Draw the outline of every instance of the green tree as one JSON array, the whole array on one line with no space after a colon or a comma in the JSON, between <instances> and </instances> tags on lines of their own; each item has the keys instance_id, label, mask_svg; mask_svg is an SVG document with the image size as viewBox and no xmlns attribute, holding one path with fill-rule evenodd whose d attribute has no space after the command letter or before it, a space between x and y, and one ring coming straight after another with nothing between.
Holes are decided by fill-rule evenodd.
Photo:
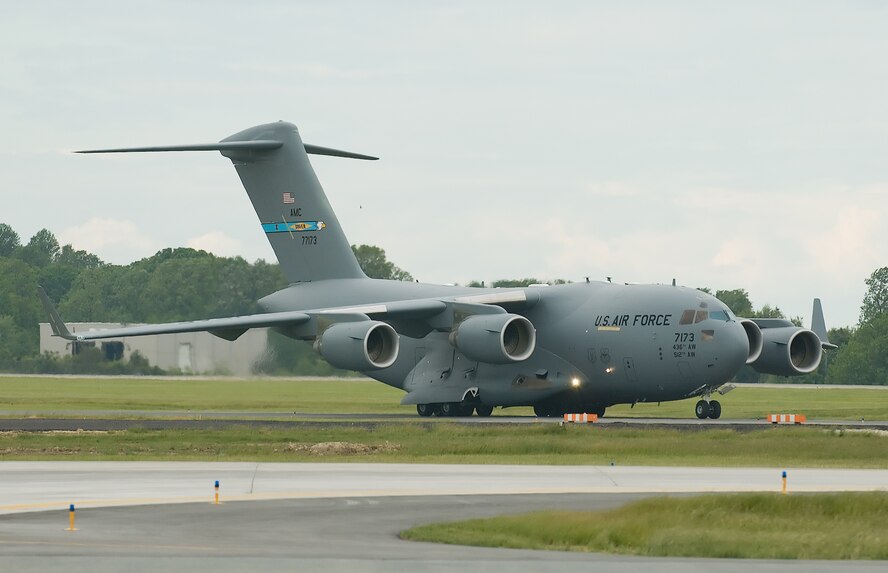
<instances>
[{"instance_id":1,"label":"green tree","mask_svg":"<svg viewBox=\"0 0 888 573\"><path fill-rule=\"evenodd\" d=\"M831 383L846 384L888 385L888 313L880 313L872 316L853 333L847 343L839 350L829 366L828 375Z\"/></svg>"},{"instance_id":2,"label":"green tree","mask_svg":"<svg viewBox=\"0 0 888 573\"><path fill-rule=\"evenodd\" d=\"M30 265L38 267L46 267L54 261L60 250L58 241L54 235L46 229L40 229L30 240L27 245L17 250L17 256Z\"/></svg>"},{"instance_id":3,"label":"green tree","mask_svg":"<svg viewBox=\"0 0 888 573\"><path fill-rule=\"evenodd\" d=\"M132 322L138 320L126 304L128 293L119 287L119 283L127 271L126 267L109 265L92 269L85 269L78 274L67 293L59 302L59 311L64 319L71 322Z\"/></svg>"},{"instance_id":4,"label":"green tree","mask_svg":"<svg viewBox=\"0 0 888 573\"><path fill-rule=\"evenodd\" d=\"M362 245L358 246L352 245L352 249L357 260L364 273L370 278L406 281L414 280L410 273L401 269L391 262L387 260L385 252L380 246Z\"/></svg>"},{"instance_id":5,"label":"green tree","mask_svg":"<svg viewBox=\"0 0 888 573\"><path fill-rule=\"evenodd\" d=\"M77 269L96 268L105 264L99 257L84 250L74 250L71 244L67 244L60 249L55 257L54 263Z\"/></svg>"},{"instance_id":6,"label":"green tree","mask_svg":"<svg viewBox=\"0 0 888 573\"><path fill-rule=\"evenodd\" d=\"M764 304L758 311L753 311L751 315L747 315L748 317L753 318L786 318L784 313L776 306L772 307L768 304Z\"/></svg>"},{"instance_id":7,"label":"green tree","mask_svg":"<svg viewBox=\"0 0 888 573\"><path fill-rule=\"evenodd\" d=\"M349 371L335 369L313 350L311 342L291 339L269 329L268 334L266 352L253 366L253 371L260 374L289 375L316 376L329 376L333 375L344 376L354 374Z\"/></svg>"},{"instance_id":8,"label":"green tree","mask_svg":"<svg viewBox=\"0 0 888 573\"><path fill-rule=\"evenodd\" d=\"M864 297L861 308L859 321L861 326L876 317L888 312L888 267L882 267L877 269L864 281L867 286L867 291Z\"/></svg>"},{"instance_id":9,"label":"green tree","mask_svg":"<svg viewBox=\"0 0 888 573\"><path fill-rule=\"evenodd\" d=\"M8 224L0 223L0 257L7 257L13 254L14 251L20 247L20 236Z\"/></svg>"},{"instance_id":10,"label":"green tree","mask_svg":"<svg viewBox=\"0 0 888 573\"><path fill-rule=\"evenodd\" d=\"M548 281L535 278L523 278L521 279L499 279L494 281L490 286L494 288L521 288L535 284L562 285L572 282L565 279L556 279ZM466 285L472 287L481 287L485 286L482 282L476 281L471 281Z\"/></svg>"},{"instance_id":11,"label":"green tree","mask_svg":"<svg viewBox=\"0 0 888 573\"><path fill-rule=\"evenodd\" d=\"M0 369L5 370L13 370L16 362L22 357L34 352L33 343L19 325L17 325L14 317L7 315L0 315Z\"/></svg>"},{"instance_id":12,"label":"green tree","mask_svg":"<svg viewBox=\"0 0 888 573\"><path fill-rule=\"evenodd\" d=\"M46 291L50 299L57 304L70 290L74 282L80 273L80 270L66 265L53 264L39 270L39 283Z\"/></svg>"},{"instance_id":13,"label":"green tree","mask_svg":"<svg viewBox=\"0 0 888 573\"><path fill-rule=\"evenodd\" d=\"M532 284L541 284L541 280L534 278L524 278L522 279L499 279L494 281L491 286L495 288L515 288L526 287Z\"/></svg>"},{"instance_id":14,"label":"green tree","mask_svg":"<svg viewBox=\"0 0 888 573\"><path fill-rule=\"evenodd\" d=\"M828 338L830 342L838 347L837 349L824 349L820 365L814 373L800 377L795 378L799 383L812 384L839 383L833 381L830 377L829 371L833 362L838 354L850 340L854 333L854 329L846 327L828 329Z\"/></svg>"},{"instance_id":15,"label":"green tree","mask_svg":"<svg viewBox=\"0 0 888 573\"><path fill-rule=\"evenodd\" d=\"M751 317L753 314L752 304L749 298L748 292L744 289L737 289L728 290L716 290L715 297L727 305L735 315L742 317Z\"/></svg>"},{"instance_id":16,"label":"green tree","mask_svg":"<svg viewBox=\"0 0 888 573\"><path fill-rule=\"evenodd\" d=\"M9 258L0 258L0 316L6 317L1 345L12 347L16 358L26 354L36 354L39 350L39 334L37 325L42 319L42 310L36 295L37 279L37 270L21 260Z\"/></svg>"}]
</instances>

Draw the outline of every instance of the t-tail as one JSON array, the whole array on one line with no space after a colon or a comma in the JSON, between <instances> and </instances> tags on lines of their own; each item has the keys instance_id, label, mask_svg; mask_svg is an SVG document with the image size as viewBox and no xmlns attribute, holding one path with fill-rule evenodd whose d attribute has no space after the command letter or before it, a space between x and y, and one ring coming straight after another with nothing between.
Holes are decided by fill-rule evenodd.
<instances>
[{"instance_id":1,"label":"t-tail","mask_svg":"<svg viewBox=\"0 0 888 573\"><path fill-rule=\"evenodd\" d=\"M378 158L303 143L295 125L283 121L252 127L228 137L219 143L91 150L77 153L153 152L176 151L219 151L233 162L286 278L290 283L347 278L366 278L351 249L348 241L308 159L308 153L358 159L374 160Z\"/></svg>"}]
</instances>

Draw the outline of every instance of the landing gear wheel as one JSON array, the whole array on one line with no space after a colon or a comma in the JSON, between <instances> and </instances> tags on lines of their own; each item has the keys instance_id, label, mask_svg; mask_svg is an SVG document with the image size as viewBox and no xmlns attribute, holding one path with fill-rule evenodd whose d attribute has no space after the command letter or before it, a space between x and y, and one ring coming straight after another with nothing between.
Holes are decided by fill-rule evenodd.
<instances>
[{"instance_id":1,"label":"landing gear wheel","mask_svg":"<svg viewBox=\"0 0 888 573\"><path fill-rule=\"evenodd\" d=\"M456 404L456 411L455 415L459 417L471 417L474 409L472 405L468 404Z\"/></svg>"},{"instance_id":2,"label":"landing gear wheel","mask_svg":"<svg viewBox=\"0 0 888 573\"><path fill-rule=\"evenodd\" d=\"M709 412L709 418L714 419L718 419L721 414L721 406L719 402L715 400L709 402L710 411Z\"/></svg>"},{"instance_id":3,"label":"landing gear wheel","mask_svg":"<svg viewBox=\"0 0 888 573\"><path fill-rule=\"evenodd\" d=\"M537 417L551 417L551 411L548 407L539 405L533 406L534 412Z\"/></svg>"},{"instance_id":4,"label":"landing gear wheel","mask_svg":"<svg viewBox=\"0 0 888 573\"><path fill-rule=\"evenodd\" d=\"M703 400L701 400L696 403L695 408L695 412L696 416L700 419L705 419L709 417L710 413L710 404Z\"/></svg>"},{"instance_id":5,"label":"landing gear wheel","mask_svg":"<svg viewBox=\"0 0 888 573\"><path fill-rule=\"evenodd\" d=\"M449 417L457 415L457 405L454 403L443 403L438 406L438 410L437 415L443 417Z\"/></svg>"},{"instance_id":6,"label":"landing gear wheel","mask_svg":"<svg viewBox=\"0 0 888 573\"><path fill-rule=\"evenodd\" d=\"M603 418L605 414L606 408L604 407L599 407L592 410L592 412L596 414L599 418Z\"/></svg>"},{"instance_id":7,"label":"landing gear wheel","mask_svg":"<svg viewBox=\"0 0 888 573\"><path fill-rule=\"evenodd\" d=\"M435 407L430 404L417 404L416 407L417 413L422 417L428 417L432 416L435 412Z\"/></svg>"},{"instance_id":8,"label":"landing gear wheel","mask_svg":"<svg viewBox=\"0 0 888 573\"><path fill-rule=\"evenodd\" d=\"M479 417L491 417L494 407L492 406L480 405L475 406L475 411Z\"/></svg>"}]
</instances>

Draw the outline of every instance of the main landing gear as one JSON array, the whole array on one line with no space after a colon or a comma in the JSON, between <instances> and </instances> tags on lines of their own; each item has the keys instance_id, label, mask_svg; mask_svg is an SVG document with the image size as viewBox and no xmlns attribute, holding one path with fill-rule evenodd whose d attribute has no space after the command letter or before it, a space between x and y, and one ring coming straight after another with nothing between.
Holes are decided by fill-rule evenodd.
<instances>
[{"instance_id":1,"label":"main landing gear","mask_svg":"<svg viewBox=\"0 0 888 573\"><path fill-rule=\"evenodd\" d=\"M449 402L451 403L427 404L417 404L416 408L419 415L423 417L437 416L442 417L471 417L474 411L480 417L488 417L492 414L494 407L480 404L475 405L458 402Z\"/></svg>"},{"instance_id":2,"label":"main landing gear","mask_svg":"<svg viewBox=\"0 0 888 573\"><path fill-rule=\"evenodd\" d=\"M715 400L706 401L701 399L695 404L695 414L700 419L704 419L708 418L717 419L721 416L721 406L719 402Z\"/></svg>"}]
</instances>

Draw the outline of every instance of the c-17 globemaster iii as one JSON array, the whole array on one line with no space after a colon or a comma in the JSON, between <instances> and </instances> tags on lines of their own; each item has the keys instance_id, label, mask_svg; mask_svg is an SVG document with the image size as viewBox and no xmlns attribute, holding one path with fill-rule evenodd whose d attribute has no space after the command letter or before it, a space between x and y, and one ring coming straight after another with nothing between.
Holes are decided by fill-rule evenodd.
<instances>
[{"instance_id":1,"label":"c-17 globemaster iii","mask_svg":"<svg viewBox=\"0 0 888 573\"><path fill-rule=\"evenodd\" d=\"M558 416L567 412L593 412L603 415L606 407L619 403L657 402L699 397L695 410L699 418L719 418L722 406L710 397L748 364L760 372L791 376L814 372L828 343L820 302L816 299L811 331L781 319L747 319L736 317L724 303L701 290L672 285L631 285L589 281L548 287L486 289L370 279L363 273L309 161L308 153L368 160L377 158L303 143L295 125L281 121L249 128L217 143L85 151L80 153L148 152L216 150L233 162L290 286L259 300L263 314L71 333L40 288L54 334L75 341L201 331L233 341L250 328L268 327L295 339L314 341L314 348L334 367L357 371L406 392L401 404L415 405L420 416L489 416L494 407L532 406L538 416Z\"/></svg>"}]
</instances>

